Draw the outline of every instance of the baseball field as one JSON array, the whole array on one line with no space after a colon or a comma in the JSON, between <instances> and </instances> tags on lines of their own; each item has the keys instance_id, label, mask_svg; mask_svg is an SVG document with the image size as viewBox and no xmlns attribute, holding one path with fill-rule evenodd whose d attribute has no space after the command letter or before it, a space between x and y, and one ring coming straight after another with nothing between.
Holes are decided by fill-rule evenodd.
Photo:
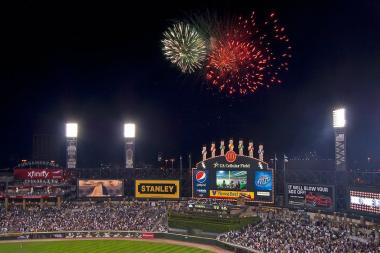
<instances>
[{"instance_id":1,"label":"baseball field","mask_svg":"<svg viewBox=\"0 0 380 253\"><path fill-rule=\"evenodd\" d=\"M157 242L126 240L63 240L61 241L39 241L35 242L27 241L22 241L7 243L0 243L0 252L8 253L90 253L146 253L207 253L218 252L211 249L209 250L186 246L184 245L178 245L167 243Z\"/></svg>"}]
</instances>

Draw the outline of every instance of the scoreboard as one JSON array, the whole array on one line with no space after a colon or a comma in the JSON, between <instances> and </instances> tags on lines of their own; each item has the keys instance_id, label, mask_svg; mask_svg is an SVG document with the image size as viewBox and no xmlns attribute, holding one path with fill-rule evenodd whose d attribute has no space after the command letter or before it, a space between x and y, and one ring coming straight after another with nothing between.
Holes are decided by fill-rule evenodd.
<instances>
[{"instance_id":1,"label":"scoreboard","mask_svg":"<svg viewBox=\"0 0 380 253\"><path fill-rule=\"evenodd\" d=\"M232 200L236 200L242 198L247 202L270 203L274 203L274 171L268 167L268 164L252 157L237 154L233 151L229 151L223 156L218 156L207 159L196 164L196 168L192 169L192 194L193 198L208 198Z\"/></svg>"}]
</instances>

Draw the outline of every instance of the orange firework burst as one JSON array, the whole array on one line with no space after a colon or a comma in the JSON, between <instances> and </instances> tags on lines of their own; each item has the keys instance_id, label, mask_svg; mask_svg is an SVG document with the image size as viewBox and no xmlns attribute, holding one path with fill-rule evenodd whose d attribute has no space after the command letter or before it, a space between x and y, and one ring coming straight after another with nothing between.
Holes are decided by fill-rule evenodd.
<instances>
[{"instance_id":1,"label":"orange firework burst","mask_svg":"<svg viewBox=\"0 0 380 253\"><path fill-rule=\"evenodd\" d=\"M243 95L254 92L260 87L264 86L269 87L272 85L281 83L279 76L280 72L288 69L288 61L291 56L290 52L289 39L285 32L285 28L279 25L274 13L270 14L269 19L265 21L261 27L257 25L254 13L253 12L249 19L238 18L237 24L228 29L224 36L217 39L211 38L211 47L206 68L206 77L213 87L217 87L221 92L225 92L230 95L239 94Z\"/></svg>"},{"instance_id":2,"label":"orange firework burst","mask_svg":"<svg viewBox=\"0 0 380 253\"><path fill-rule=\"evenodd\" d=\"M206 67L207 71L207 79L211 81L211 84L219 88L220 91L225 91L229 94L233 94L237 92L241 94L245 94L248 92L254 92L258 86L262 85L263 73L266 66L266 62L261 51L257 50L255 46L250 43L231 40L232 41L219 41L210 55L209 59L209 63Z\"/></svg>"}]
</instances>

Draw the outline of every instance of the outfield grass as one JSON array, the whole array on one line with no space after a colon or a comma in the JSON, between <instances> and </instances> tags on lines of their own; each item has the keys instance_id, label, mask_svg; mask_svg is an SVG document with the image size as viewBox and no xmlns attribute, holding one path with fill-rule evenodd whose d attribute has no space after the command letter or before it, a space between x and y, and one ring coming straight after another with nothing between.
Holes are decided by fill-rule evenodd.
<instances>
[{"instance_id":1,"label":"outfield grass","mask_svg":"<svg viewBox=\"0 0 380 253\"><path fill-rule=\"evenodd\" d=\"M86 240L68 241L39 242L32 242L26 241L14 243L0 243L0 252L5 253L141 253L191 253L211 253L211 251L204 250L190 247L171 244L159 243L144 241L113 240Z\"/></svg>"},{"instance_id":2,"label":"outfield grass","mask_svg":"<svg viewBox=\"0 0 380 253\"><path fill-rule=\"evenodd\" d=\"M259 222L259 218L257 217L240 218L236 217L227 219L228 218L207 217L186 215L185 215L171 214L168 221L169 227L173 228L188 229L186 230L198 229L207 232L217 233L221 233L233 230L237 230L249 224L254 224Z\"/></svg>"}]
</instances>

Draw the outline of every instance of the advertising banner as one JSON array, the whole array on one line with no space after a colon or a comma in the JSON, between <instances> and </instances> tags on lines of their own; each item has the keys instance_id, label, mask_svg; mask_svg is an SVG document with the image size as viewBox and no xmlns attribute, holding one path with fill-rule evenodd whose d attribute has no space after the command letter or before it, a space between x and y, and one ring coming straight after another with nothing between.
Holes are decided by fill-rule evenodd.
<instances>
[{"instance_id":1,"label":"advertising banner","mask_svg":"<svg viewBox=\"0 0 380 253\"><path fill-rule=\"evenodd\" d=\"M180 191L179 180L136 180L135 185L135 198L142 198L163 199L178 199L180 196Z\"/></svg>"},{"instance_id":2,"label":"advertising banner","mask_svg":"<svg viewBox=\"0 0 380 253\"><path fill-rule=\"evenodd\" d=\"M294 207L303 208L318 209L322 210L333 211L335 207L334 194L334 187L332 186L321 185L299 184L287 184L286 198L286 202L288 207Z\"/></svg>"},{"instance_id":3,"label":"advertising banner","mask_svg":"<svg viewBox=\"0 0 380 253\"><path fill-rule=\"evenodd\" d=\"M124 191L123 180L109 180L111 179L103 180L85 180L81 179L79 180L78 181L78 197L119 197L124 195Z\"/></svg>"},{"instance_id":4,"label":"advertising banner","mask_svg":"<svg viewBox=\"0 0 380 253\"><path fill-rule=\"evenodd\" d=\"M350 209L357 211L375 214L380 214L380 192L373 192L362 190L350 190Z\"/></svg>"},{"instance_id":5,"label":"advertising banner","mask_svg":"<svg viewBox=\"0 0 380 253\"><path fill-rule=\"evenodd\" d=\"M204 198L209 197L209 179L208 170L193 170L193 197L198 198Z\"/></svg>"},{"instance_id":6,"label":"advertising banner","mask_svg":"<svg viewBox=\"0 0 380 253\"><path fill-rule=\"evenodd\" d=\"M14 169L14 178L18 180L29 180L34 179L32 180L41 179L63 179L63 171L59 169Z\"/></svg>"},{"instance_id":7,"label":"advertising banner","mask_svg":"<svg viewBox=\"0 0 380 253\"><path fill-rule=\"evenodd\" d=\"M250 192L234 191L230 191L214 190L210 190L210 198L230 199L234 199L243 198L247 200L253 201L254 199L254 192Z\"/></svg>"},{"instance_id":8,"label":"advertising banner","mask_svg":"<svg viewBox=\"0 0 380 253\"><path fill-rule=\"evenodd\" d=\"M265 191L272 191L273 187L272 186L273 183L272 178L272 171L256 171L255 174L255 188L256 190Z\"/></svg>"},{"instance_id":9,"label":"advertising banner","mask_svg":"<svg viewBox=\"0 0 380 253\"><path fill-rule=\"evenodd\" d=\"M143 233L142 235L142 239L154 239L154 233Z\"/></svg>"}]
</instances>

